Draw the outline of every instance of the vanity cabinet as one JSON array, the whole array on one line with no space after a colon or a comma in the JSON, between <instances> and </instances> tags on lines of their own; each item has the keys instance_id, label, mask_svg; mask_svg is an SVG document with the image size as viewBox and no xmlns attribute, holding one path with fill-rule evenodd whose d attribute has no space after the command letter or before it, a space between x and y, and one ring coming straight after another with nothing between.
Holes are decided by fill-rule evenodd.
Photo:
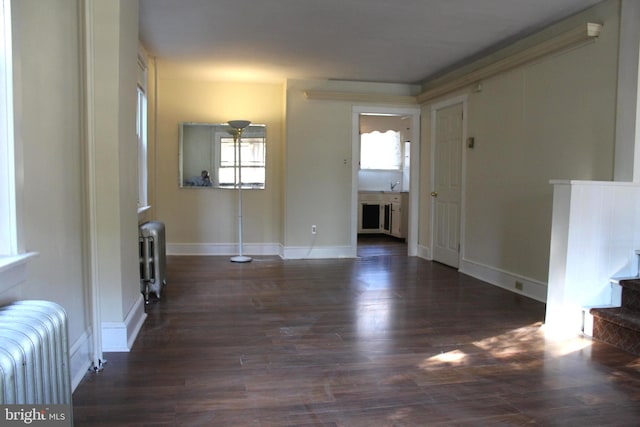
<instances>
[{"instance_id":1,"label":"vanity cabinet","mask_svg":"<svg viewBox=\"0 0 640 427\"><path fill-rule=\"evenodd\" d=\"M408 220L407 193L389 192L360 192L358 206L358 233L362 234L385 233L400 238L406 238L406 228Z\"/></svg>"},{"instance_id":2,"label":"vanity cabinet","mask_svg":"<svg viewBox=\"0 0 640 427\"><path fill-rule=\"evenodd\" d=\"M381 221L383 217L381 193L360 192L358 199L358 233L362 234L373 233L379 233L381 229Z\"/></svg>"}]
</instances>

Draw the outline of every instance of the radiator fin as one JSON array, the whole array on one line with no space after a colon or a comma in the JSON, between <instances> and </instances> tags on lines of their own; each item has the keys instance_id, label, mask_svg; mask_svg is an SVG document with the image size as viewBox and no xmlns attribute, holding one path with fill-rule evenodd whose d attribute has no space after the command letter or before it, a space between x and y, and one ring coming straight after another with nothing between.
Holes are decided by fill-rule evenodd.
<instances>
[{"instance_id":1,"label":"radiator fin","mask_svg":"<svg viewBox=\"0 0 640 427\"><path fill-rule=\"evenodd\" d=\"M71 388L66 313L60 305L47 301L28 300L30 301L18 301L0 308L0 404L71 404Z\"/></svg>"}]
</instances>

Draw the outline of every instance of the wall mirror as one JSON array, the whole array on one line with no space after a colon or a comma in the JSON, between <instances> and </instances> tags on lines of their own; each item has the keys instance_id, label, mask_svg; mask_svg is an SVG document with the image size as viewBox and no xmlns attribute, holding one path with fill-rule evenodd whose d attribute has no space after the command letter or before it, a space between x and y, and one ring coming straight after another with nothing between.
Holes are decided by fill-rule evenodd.
<instances>
[{"instance_id":1,"label":"wall mirror","mask_svg":"<svg viewBox=\"0 0 640 427\"><path fill-rule=\"evenodd\" d=\"M252 124L245 128L238 141L234 141L232 128L226 123L218 124L183 122L180 126L179 162L180 188L202 188L237 189L241 185L242 189L264 189L266 172L266 125ZM242 183L238 182L241 175ZM241 159L241 166L237 160Z\"/></svg>"}]
</instances>

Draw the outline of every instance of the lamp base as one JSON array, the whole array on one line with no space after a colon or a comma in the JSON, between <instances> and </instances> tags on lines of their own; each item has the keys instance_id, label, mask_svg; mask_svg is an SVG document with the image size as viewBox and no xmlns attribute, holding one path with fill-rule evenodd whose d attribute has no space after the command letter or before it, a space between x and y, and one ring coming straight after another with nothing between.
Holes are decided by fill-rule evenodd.
<instances>
[{"instance_id":1,"label":"lamp base","mask_svg":"<svg viewBox=\"0 0 640 427\"><path fill-rule=\"evenodd\" d=\"M252 258L247 256L239 255L240 256L235 256L230 258L230 260L231 262L244 263L252 261Z\"/></svg>"}]
</instances>

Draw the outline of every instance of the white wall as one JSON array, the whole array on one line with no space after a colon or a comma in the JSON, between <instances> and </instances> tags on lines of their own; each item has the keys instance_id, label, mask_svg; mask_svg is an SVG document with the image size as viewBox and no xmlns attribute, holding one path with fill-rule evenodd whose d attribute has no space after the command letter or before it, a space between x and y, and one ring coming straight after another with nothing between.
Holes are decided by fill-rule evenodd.
<instances>
[{"instance_id":1,"label":"white wall","mask_svg":"<svg viewBox=\"0 0 640 427\"><path fill-rule=\"evenodd\" d=\"M232 190L205 188L179 188L178 154L179 150L179 122L224 123L236 119L246 119L258 124L266 124L267 155L266 189L262 190L243 191L243 241L245 254L276 254L280 253L282 218L282 158L284 111L283 87L279 84L228 83L163 78L161 60L155 71L158 73L157 174L154 214L155 218L165 223L168 254L196 254L227 255L237 253L237 192Z\"/></svg>"},{"instance_id":2,"label":"white wall","mask_svg":"<svg viewBox=\"0 0 640 427\"><path fill-rule=\"evenodd\" d=\"M593 319L589 312L589 307L617 306L621 304L622 288L616 283L624 277L638 277L640 264L640 228L638 222L640 211L640 197L637 166L640 162L640 134L638 130L639 93L638 80L638 53L640 49L640 32L637 24L640 13L640 4L634 1L623 0L621 4L620 39L618 66L615 162L615 181L635 181L631 182L554 181L554 196L546 322L546 331L562 336L568 334L573 335L582 332L587 335L592 335Z\"/></svg>"},{"instance_id":3,"label":"white wall","mask_svg":"<svg viewBox=\"0 0 640 427\"><path fill-rule=\"evenodd\" d=\"M635 183L579 181L555 181L553 221L551 240L551 253L545 330L560 335L580 333L582 323L582 307L620 306L620 292L611 286L610 279L622 277L635 277L638 272L638 256L635 251L640 247L640 186Z\"/></svg>"},{"instance_id":4,"label":"white wall","mask_svg":"<svg viewBox=\"0 0 640 427\"><path fill-rule=\"evenodd\" d=\"M358 189L361 191L391 191L391 184L399 183L394 187L393 191L407 191L404 189L409 187L409 180L405 180L405 176L409 176L402 170L360 170L358 173Z\"/></svg>"},{"instance_id":5,"label":"white wall","mask_svg":"<svg viewBox=\"0 0 640 427\"><path fill-rule=\"evenodd\" d=\"M465 214L461 270L512 290L516 279L525 283L524 293L542 301L546 298L553 193L548 181L555 179L608 180L613 178L619 9L618 1L609 1L546 30L547 34L557 33L583 22L599 22L603 24L602 34L596 42L544 57L536 62L498 75L481 82L481 91L468 91L467 136L475 138L475 149L466 149ZM429 148L423 148L421 175L428 189ZM423 126L423 143L430 148L430 122ZM428 247L429 233L421 233L421 244ZM427 201L421 212L429 211L431 205Z\"/></svg>"}]
</instances>

